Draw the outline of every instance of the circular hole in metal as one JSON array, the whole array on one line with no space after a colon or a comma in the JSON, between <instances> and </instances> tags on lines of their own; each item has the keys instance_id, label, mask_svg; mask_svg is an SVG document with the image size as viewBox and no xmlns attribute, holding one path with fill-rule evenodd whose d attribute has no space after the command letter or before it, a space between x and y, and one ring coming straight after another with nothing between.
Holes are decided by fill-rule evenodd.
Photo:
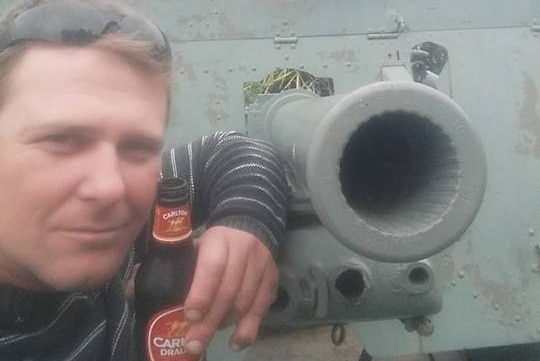
<instances>
[{"instance_id":1,"label":"circular hole in metal","mask_svg":"<svg viewBox=\"0 0 540 361\"><path fill-rule=\"evenodd\" d=\"M288 306L290 302L290 297L288 292L281 286L278 287L277 295L276 299L270 308L271 311L278 312L284 311Z\"/></svg>"},{"instance_id":2,"label":"circular hole in metal","mask_svg":"<svg viewBox=\"0 0 540 361\"><path fill-rule=\"evenodd\" d=\"M348 269L339 274L335 281L335 287L342 296L346 299L350 301L354 301L358 300L363 293L366 287L363 274L360 270Z\"/></svg>"},{"instance_id":3,"label":"circular hole in metal","mask_svg":"<svg viewBox=\"0 0 540 361\"><path fill-rule=\"evenodd\" d=\"M415 267L410 270L408 277L410 282L415 285L423 285L429 282L430 275L429 274L427 270L423 267Z\"/></svg>"},{"instance_id":4,"label":"circular hole in metal","mask_svg":"<svg viewBox=\"0 0 540 361\"><path fill-rule=\"evenodd\" d=\"M342 191L350 207L372 227L380 231L398 235L419 233L437 223L450 206L457 195L460 182L460 166L456 151L449 136L443 132L441 128L430 120L415 113L402 111L391 111L372 117L361 125L351 136L344 149L340 165L340 179Z\"/></svg>"}]
</instances>

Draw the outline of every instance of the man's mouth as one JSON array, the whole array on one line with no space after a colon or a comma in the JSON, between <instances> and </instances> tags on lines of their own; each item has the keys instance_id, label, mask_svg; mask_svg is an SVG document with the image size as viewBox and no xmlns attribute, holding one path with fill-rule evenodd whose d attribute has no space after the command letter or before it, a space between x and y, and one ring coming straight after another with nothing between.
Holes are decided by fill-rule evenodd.
<instances>
[{"instance_id":1,"label":"man's mouth","mask_svg":"<svg viewBox=\"0 0 540 361\"><path fill-rule=\"evenodd\" d=\"M93 227L72 227L60 230L69 238L81 242L95 244L93 245L106 244L115 241L128 229L127 224L123 224L121 225L117 225Z\"/></svg>"}]
</instances>

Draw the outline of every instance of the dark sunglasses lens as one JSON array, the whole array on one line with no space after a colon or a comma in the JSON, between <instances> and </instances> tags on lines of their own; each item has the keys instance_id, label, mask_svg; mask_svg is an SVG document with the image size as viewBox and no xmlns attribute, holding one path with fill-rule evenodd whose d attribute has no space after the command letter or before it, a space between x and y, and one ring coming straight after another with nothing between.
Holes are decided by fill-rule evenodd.
<instances>
[{"instance_id":1,"label":"dark sunglasses lens","mask_svg":"<svg viewBox=\"0 0 540 361\"><path fill-rule=\"evenodd\" d=\"M122 33L132 39L146 42L152 44L156 57L162 59L171 57L168 44L162 32L154 24L135 14L121 14L96 8L89 4L78 2L58 2L42 4L25 11L15 18L11 33L9 35L9 39L0 39L0 46L5 47L20 41L35 40L81 44L87 43L95 40L104 34L111 33Z\"/></svg>"},{"instance_id":2,"label":"dark sunglasses lens","mask_svg":"<svg viewBox=\"0 0 540 361\"><path fill-rule=\"evenodd\" d=\"M51 3L37 6L26 11L16 18L14 24L13 33L14 41L29 40L40 40L70 42L77 42L90 41L100 36L103 30L107 26L107 21L98 9L83 3Z\"/></svg>"}]
</instances>

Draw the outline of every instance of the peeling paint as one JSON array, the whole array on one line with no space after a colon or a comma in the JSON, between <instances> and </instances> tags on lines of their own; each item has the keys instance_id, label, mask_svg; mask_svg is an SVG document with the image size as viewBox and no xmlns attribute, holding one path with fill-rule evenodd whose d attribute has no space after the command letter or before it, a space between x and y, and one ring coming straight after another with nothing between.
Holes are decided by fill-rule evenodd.
<instances>
[{"instance_id":1,"label":"peeling paint","mask_svg":"<svg viewBox=\"0 0 540 361\"><path fill-rule=\"evenodd\" d=\"M206 114L210 123L214 126L218 126L223 123L227 121L229 114L223 110L227 108L223 104L228 103L229 99L229 90L226 79L217 73L213 73L213 82L214 86L212 90L208 92L208 96L207 109Z\"/></svg>"},{"instance_id":2,"label":"peeling paint","mask_svg":"<svg viewBox=\"0 0 540 361\"><path fill-rule=\"evenodd\" d=\"M178 54L174 54L173 60L174 58L175 60L172 69L173 73L180 74L181 74L187 77L188 81L193 82L197 80L197 78L194 71L192 63L185 63L182 57Z\"/></svg>"},{"instance_id":3,"label":"peeling paint","mask_svg":"<svg viewBox=\"0 0 540 361\"><path fill-rule=\"evenodd\" d=\"M343 49L338 51L327 53L320 52L318 53L321 59L328 59L333 60L338 62L342 62L347 61L352 62L356 61L356 54L354 50L347 49Z\"/></svg>"},{"instance_id":4,"label":"peeling paint","mask_svg":"<svg viewBox=\"0 0 540 361\"><path fill-rule=\"evenodd\" d=\"M477 264L469 264L464 267L464 269L470 277L475 286L482 295L484 297L491 302L491 306L499 312L501 317L499 321L503 325L510 327L517 327L519 322L515 319L517 318L522 321L530 322L532 313L529 305L521 299L525 296L524 292L527 288L527 282L523 283L523 278L521 284L512 283L511 281L502 282L498 280L489 279L481 273L481 267Z\"/></svg>"},{"instance_id":5,"label":"peeling paint","mask_svg":"<svg viewBox=\"0 0 540 361\"><path fill-rule=\"evenodd\" d=\"M224 36L225 37L249 38L255 37L255 33L248 31L240 31L234 26L235 22L230 19L225 14L221 14L217 17L218 23L220 26L220 37Z\"/></svg>"},{"instance_id":6,"label":"peeling paint","mask_svg":"<svg viewBox=\"0 0 540 361\"><path fill-rule=\"evenodd\" d=\"M519 128L522 132L522 136L519 143L515 148L516 152L519 154L530 156L540 159L540 121L539 98L539 94L538 89L533 77L525 72L523 73L524 81L523 89L524 93L524 99L519 114L520 121Z\"/></svg>"}]
</instances>

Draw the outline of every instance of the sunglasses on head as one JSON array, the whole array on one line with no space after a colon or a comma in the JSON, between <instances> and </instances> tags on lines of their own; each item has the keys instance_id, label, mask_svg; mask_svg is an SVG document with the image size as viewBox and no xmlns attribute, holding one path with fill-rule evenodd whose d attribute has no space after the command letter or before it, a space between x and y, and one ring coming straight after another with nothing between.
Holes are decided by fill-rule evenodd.
<instances>
[{"instance_id":1,"label":"sunglasses on head","mask_svg":"<svg viewBox=\"0 0 540 361\"><path fill-rule=\"evenodd\" d=\"M77 2L53 2L40 4L22 12L13 19L9 30L0 34L0 52L11 46L24 41L45 41L78 45L88 44L107 34L119 34L124 35L131 39L149 43L152 47L154 58L160 61L170 61L170 49L167 39L158 27L151 22L136 14L130 13L121 13L117 11L98 8L87 3Z\"/></svg>"}]
</instances>

